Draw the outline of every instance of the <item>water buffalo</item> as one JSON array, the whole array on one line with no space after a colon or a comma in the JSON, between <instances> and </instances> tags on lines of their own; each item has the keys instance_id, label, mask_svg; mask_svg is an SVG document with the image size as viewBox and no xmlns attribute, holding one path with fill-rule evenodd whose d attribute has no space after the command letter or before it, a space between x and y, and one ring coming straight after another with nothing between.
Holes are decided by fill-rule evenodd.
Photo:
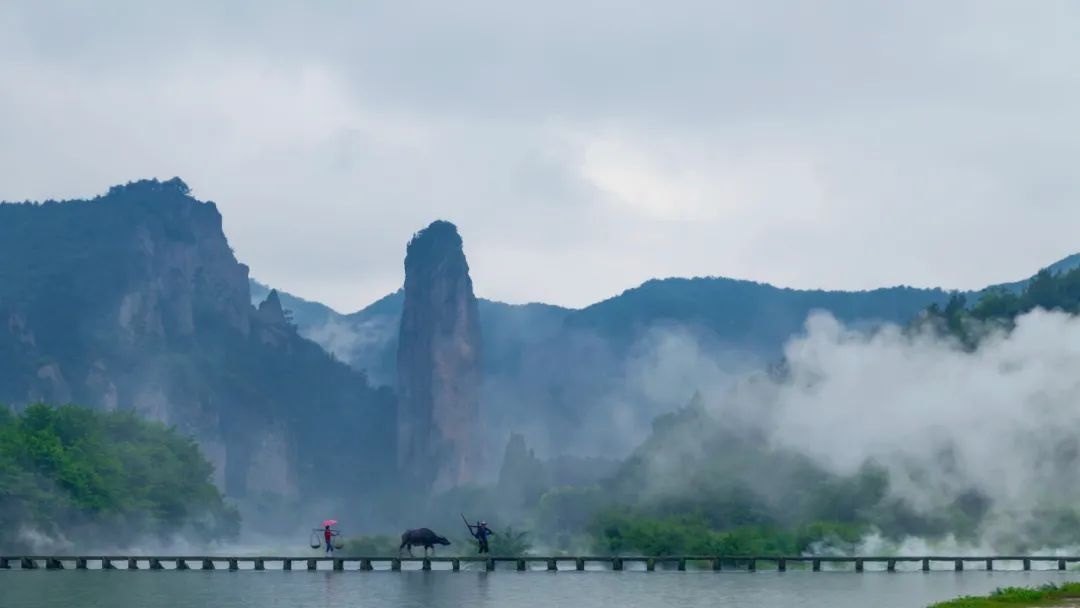
<instances>
[{"instance_id":1,"label":"water buffalo","mask_svg":"<svg viewBox=\"0 0 1080 608\"><path fill-rule=\"evenodd\" d=\"M441 545L451 545L450 541L443 537L436 534L431 530L427 528L422 528L418 529L411 529L404 532L401 537L401 544L399 548L399 555L401 550L407 548L410 556L413 555L411 550L413 546L423 546L425 551L425 556L427 556L429 548L434 554L434 547L436 544Z\"/></svg>"}]
</instances>

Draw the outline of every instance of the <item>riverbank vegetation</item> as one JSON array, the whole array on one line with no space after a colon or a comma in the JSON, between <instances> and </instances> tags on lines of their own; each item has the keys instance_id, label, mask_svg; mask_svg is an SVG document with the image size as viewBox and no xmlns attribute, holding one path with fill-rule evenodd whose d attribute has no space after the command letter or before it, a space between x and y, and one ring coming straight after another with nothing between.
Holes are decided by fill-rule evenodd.
<instances>
[{"instance_id":1,"label":"riverbank vegetation","mask_svg":"<svg viewBox=\"0 0 1080 608\"><path fill-rule=\"evenodd\" d=\"M598 553L615 555L633 553L654 556L696 555L763 556L793 555L830 550L849 553L866 532L863 527L850 524L818 523L805 525L790 529L773 526L745 526L724 530L711 527L705 518L697 516L674 516L662 519L635 517L613 511L598 515L593 524L592 536Z\"/></svg>"},{"instance_id":2,"label":"riverbank vegetation","mask_svg":"<svg viewBox=\"0 0 1080 608\"><path fill-rule=\"evenodd\" d=\"M213 468L191 439L161 424L146 421L129 412L102 412L70 405L58 407L35 404L17 414L0 405L0 547L10 550L58 549L67 541L81 546L120 547L154 537L165 541L180 533L193 542L232 538L239 532L239 514L226 503L212 481Z\"/></svg>"},{"instance_id":3,"label":"riverbank vegetation","mask_svg":"<svg viewBox=\"0 0 1080 608\"><path fill-rule=\"evenodd\" d=\"M541 464L515 439L510 442L499 480L527 480L531 483L501 483L495 486L459 488L433 498L425 520L442 533L464 527L454 515L459 511L484 515L497 531L509 526L530 532L522 546L539 554L658 555L746 555L769 556L836 553L850 554L870 532L884 530L899 537L909 533L954 533L972 528L972 519L961 506L932 520L920 516L888 495L888 478L882 469L869 465L848 478L826 473L798 454L771 447L763 436L734 429L707 410L699 396L682 409L658 418L648 439L608 475L578 484L559 484L558 475L544 475ZM475 551L465 536L465 548L455 539L453 554ZM496 534L491 551L504 540Z\"/></svg>"},{"instance_id":4,"label":"riverbank vegetation","mask_svg":"<svg viewBox=\"0 0 1080 608\"><path fill-rule=\"evenodd\" d=\"M1061 585L1049 584L1036 588L1012 587L1000 588L986 596L967 596L933 604L927 608L989 608L1053 606L1074 605L1075 601L1080 600L1080 582L1069 582Z\"/></svg>"}]
</instances>

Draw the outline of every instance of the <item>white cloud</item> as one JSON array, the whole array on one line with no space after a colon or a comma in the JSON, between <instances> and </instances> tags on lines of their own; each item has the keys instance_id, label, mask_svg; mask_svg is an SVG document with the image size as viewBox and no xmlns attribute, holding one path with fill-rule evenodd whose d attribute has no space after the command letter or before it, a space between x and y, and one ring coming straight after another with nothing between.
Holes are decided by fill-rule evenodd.
<instances>
[{"instance_id":1,"label":"white cloud","mask_svg":"<svg viewBox=\"0 0 1080 608\"><path fill-rule=\"evenodd\" d=\"M763 149L709 146L687 141L658 141L654 139L633 143L621 137L599 136L584 145L583 176L598 189L608 195L614 206L642 215L646 219L680 221L715 221L755 223L756 219L779 219L791 221L812 221L823 206L823 193L810 158L802 158L777 147Z\"/></svg>"},{"instance_id":2,"label":"white cloud","mask_svg":"<svg viewBox=\"0 0 1080 608\"><path fill-rule=\"evenodd\" d=\"M1014 332L989 339L972 353L928 335L906 336L896 327L869 335L848 330L827 315L809 319L806 336L789 342L785 352L793 374L790 382L781 385L775 399L775 410L768 424L777 443L799 450L839 473L852 474L870 458L889 468L893 490L927 513L946 506L972 488L994 501L996 515L1029 515L1039 506L1071 504L1075 499L1071 477L1077 442L1072 430L1080 420L1077 396L1080 384L1072 371L1080 364L1080 321L1067 315L1038 310L1020 317Z\"/></svg>"}]
</instances>

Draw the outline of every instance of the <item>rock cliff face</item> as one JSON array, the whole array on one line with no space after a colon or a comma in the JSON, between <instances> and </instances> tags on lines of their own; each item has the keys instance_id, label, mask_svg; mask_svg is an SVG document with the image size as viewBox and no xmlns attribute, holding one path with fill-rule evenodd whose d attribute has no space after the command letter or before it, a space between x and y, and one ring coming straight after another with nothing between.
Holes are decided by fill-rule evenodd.
<instances>
[{"instance_id":1,"label":"rock cliff face","mask_svg":"<svg viewBox=\"0 0 1080 608\"><path fill-rule=\"evenodd\" d=\"M543 463L535 455L534 451L527 448L524 436L517 433L512 433L505 449L497 484L499 495L509 506L518 507L535 503L550 485L549 475Z\"/></svg>"},{"instance_id":2,"label":"rock cliff face","mask_svg":"<svg viewBox=\"0 0 1080 608\"><path fill-rule=\"evenodd\" d=\"M351 370L296 333L274 291L256 310L250 302L248 268L236 260L222 230L222 219L214 204L193 199L182 180L142 181L112 188L106 195L90 200L0 205L0 401L17 407L31 402L74 403L100 408L133 410L148 418L165 422L196 438L215 465L218 484L233 498L271 495L290 499L333 483L337 490L373 485L393 458L393 399L390 391L372 389L361 372Z\"/></svg>"},{"instance_id":3,"label":"rock cliff face","mask_svg":"<svg viewBox=\"0 0 1080 608\"><path fill-rule=\"evenodd\" d=\"M461 240L454 225L444 221L437 221L415 235L408 245L405 263L404 301L399 336L397 361L398 411L398 460L400 469L407 480L422 489L442 490L473 481L481 464L482 431L478 428L481 354L478 309Z\"/></svg>"}]
</instances>

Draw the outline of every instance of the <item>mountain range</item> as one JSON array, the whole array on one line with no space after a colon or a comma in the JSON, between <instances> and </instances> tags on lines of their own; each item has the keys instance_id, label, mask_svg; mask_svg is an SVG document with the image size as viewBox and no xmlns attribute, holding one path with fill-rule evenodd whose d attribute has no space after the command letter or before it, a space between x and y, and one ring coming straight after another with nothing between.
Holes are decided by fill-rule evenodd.
<instances>
[{"instance_id":1,"label":"mountain range","mask_svg":"<svg viewBox=\"0 0 1080 608\"><path fill-rule=\"evenodd\" d=\"M196 439L216 467L216 482L231 498L281 506L276 518L332 485L335 494L356 498L394 483L398 416L398 345L405 294L398 290L349 315L255 282L229 246L216 204L195 199L182 180L132 182L90 199L0 204L0 401L17 409L34 402L75 403L105 410L124 409L167 424ZM640 443L656 417L688 402L701 378L759 368L781 359L784 342L801 331L808 313L824 309L849 325L906 324L929 305L946 301L949 291L901 286L858 292L785 289L761 283L717 277L655 279L580 310L538 303L515 305L479 298L477 304L480 356L476 441L496 455L515 433L542 457L621 457ZM1080 256L1070 256L1050 266L1055 272L1079 266ZM1024 281L996 286L1017 291Z\"/></svg>"},{"instance_id":2,"label":"mountain range","mask_svg":"<svg viewBox=\"0 0 1080 608\"><path fill-rule=\"evenodd\" d=\"M667 400L652 398L638 385L657 372L659 357L714 358L733 370L760 368L780 360L785 342L800 332L809 313L823 310L852 327L872 328L885 323L905 325L932 304L942 305L955 292L973 301L988 290L1020 291L1028 282L1028 278L967 292L898 286L862 291L800 290L723 277L655 279L579 310L535 302L521 305L479 298L484 383L483 416L496 436L491 449L513 432L521 432L546 456L571 453L587 456L624 453L643 437L653 418L682 404L698 387L672 385L674 390ZM400 289L357 311L344 314L322 304L279 291L283 304L301 333L356 369L362 369L374 383L392 385L396 374L397 331L404 297ZM1073 254L1046 267L1055 274L1080 266L1080 254ZM251 279L251 293L256 300L265 296L272 288ZM614 420L620 421L619 430L600 428Z\"/></svg>"},{"instance_id":3,"label":"mountain range","mask_svg":"<svg viewBox=\"0 0 1080 608\"><path fill-rule=\"evenodd\" d=\"M861 291L805 290L778 287L765 283L721 277L654 279L595 304L577 309L542 303L510 304L479 297L487 352L500 355L488 363L498 369L505 361L505 357L532 344L572 329L588 329L625 348L649 329L659 326L691 326L709 331L717 340L749 353L777 356L786 340L800 331L808 313L817 310L828 311L842 321L854 324L906 323L932 303L942 304L954 292L972 300L989 290L1002 289L1018 293L1029 282L1027 278L968 291L898 286ZM372 378L392 383L397 324L401 313L404 292L397 290L352 313L341 313L327 305L277 289L283 308L300 333L355 367L367 370ZM1044 267L1054 274L1080 267L1080 254L1073 254ZM249 284L253 303L258 304L274 289L252 277Z\"/></svg>"}]
</instances>

